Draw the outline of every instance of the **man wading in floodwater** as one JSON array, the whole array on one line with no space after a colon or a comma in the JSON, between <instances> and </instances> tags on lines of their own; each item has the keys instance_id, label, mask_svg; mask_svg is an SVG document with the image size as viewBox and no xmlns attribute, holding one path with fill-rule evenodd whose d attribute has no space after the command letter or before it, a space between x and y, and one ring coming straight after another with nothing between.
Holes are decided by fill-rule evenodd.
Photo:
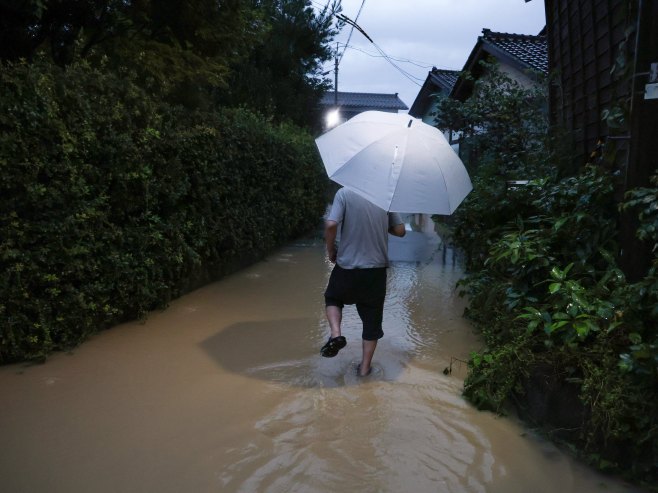
<instances>
[{"instance_id":1,"label":"man wading in floodwater","mask_svg":"<svg viewBox=\"0 0 658 493\"><path fill-rule=\"evenodd\" d=\"M346 339L341 334L342 308L346 305L355 304L362 323L362 345L363 355L357 371L360 376L367 376L371 371L371 363L378 341L384 334L382 328L384 302L386 291L386 269L388 265L388 242L387 233L400 237L405 235L405 227L399 214L386 212L349 189L342 188L336 193L332 207L325 223L325 240L328 257L334 265L325 294L326 316L330 326L331 336L321 350L321 355L325 357L334 357L346 344ZM341 233L340 244L337 249L336 240L339 224L341 224Z\"/></svg>"}]
</instances>

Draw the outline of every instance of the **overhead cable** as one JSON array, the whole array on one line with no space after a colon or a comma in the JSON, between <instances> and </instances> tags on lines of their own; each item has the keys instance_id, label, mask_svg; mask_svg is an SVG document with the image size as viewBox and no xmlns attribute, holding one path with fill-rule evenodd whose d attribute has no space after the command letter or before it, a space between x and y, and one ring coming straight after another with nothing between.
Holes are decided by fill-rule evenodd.
<instances>
[{"instance_id":1,"label":"overhead cable","mask_svg":"<svg viewBox=\"0 0 658 493\"><path fill-rule=\"evenodd\" d=\"M357 25L356 22L357 22L365 3L365 0L362 0L362 2L353 23L350 23L351 29L344 49L338 60L339 64L343 57L351 39L354 29ZM365 34L359 27L359 31ZM342 16L346 19L348 17ZM369 39L367 35L365 36Z\"/></svg>"},{"instance_id":2,"label":"overhead cable","mask_svg":"<svg viewBox=\"0 0 658 493\"><path fill-rule=\"evenodd\" d=\"M356 29L368 39L382 56L398 71L406 78L416 85L421 86L420 82L422 79L416 77L411 74L395 64L391 59L368 35L358 24L354 21L342 14L338 14L336 17L346 23L352 26Z\"/></svg>"}]
</instances>

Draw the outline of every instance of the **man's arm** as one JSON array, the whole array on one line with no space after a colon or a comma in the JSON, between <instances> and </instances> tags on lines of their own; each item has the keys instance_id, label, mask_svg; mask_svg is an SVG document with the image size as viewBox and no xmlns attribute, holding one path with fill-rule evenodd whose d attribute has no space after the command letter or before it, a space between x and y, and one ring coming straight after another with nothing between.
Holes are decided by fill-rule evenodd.
<instances>
[{"instance_id":1,"label":"man's arm","mask_svg":"<svg viewBox=\"0 0 658 493\"><path fill-rule=\"evenodd\" d=\"M325 223L325 228L324 237L325 241L326 249L329 259L332 263L336 262L337 251L336 246L337 229L338 222L331 220L326 220Z\"/></svg>"},{"instance_id":2,"label":"man's arm","mask_svg":"<svg viewBox=\"0 0 658 493\"><path fill-rule=\"evenodd\" d=\"M397 224L397 225L389 227L388 232L392 235L399 237L404 237L406 233L405 225L403 224Z\"/></svg>"}]
</instances>

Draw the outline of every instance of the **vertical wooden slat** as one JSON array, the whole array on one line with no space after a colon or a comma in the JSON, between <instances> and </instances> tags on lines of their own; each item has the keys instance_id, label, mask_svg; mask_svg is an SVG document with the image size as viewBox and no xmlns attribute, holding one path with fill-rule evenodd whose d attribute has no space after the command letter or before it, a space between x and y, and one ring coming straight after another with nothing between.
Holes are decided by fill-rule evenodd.
<instances>
[{"instance_id":1,"label":"vertical wooden slat","mask_svg":"<svg viewBox=\"0 0 658 493\"><path fill-rule=\"evenodd\" d=\"M590 151L588 125L589 127L589 110L587 102L587 81L588 75L587 70L587 55L585 50L586 40L586 32L585 17L588 13L583 8L585 2L581 0L573 3L576 7L579 30L579 34L577 38L579 55L581 62L581 79L579 99L581 103L581 125L582 127L580 149L581 149L581 164L584 163L586 157Z\"/></svg>"},{"instance_id":2,"label":"vertical wooden slat","mask_svg":"<svg viewBox=\"0 0 658 493\"><path fill-rule=\"evenodd\" d=\"M561 9L559 21L561 26L561 35L560 39L561 47L561 52L564 94L564 112L563 116L566 129L570 132L574 145L576 140L574 112L575 108L574 89L574 82L575 78L573 54L571 39L573 34L571 16L568 0L560 0L561 5Z\"/></svg>"},{"instance_id":3,"label":"vertical wooden slat","mask_svg":"<svg viewBox=\"0 0 658 493\"><path fill-rule=\"evenodd\" d=\"M551 73L556 74L556 82L551 88L551 115L553 123L563 126L573 137L577 161L582 162L594 145L597 138L606 136L611 131L601 119L601 112L612 105L629 90L611 79L610 71L615 61L619 44L623 40L626 23L624 16L628 0L546 0L547 24L548 28L550 67ZM658 0L642 0L652 2Z\"/></svg>"},{"instance_id":4,"label":"vertical wooden slat","mask_svg":"<svg viewBox=\"0 0 658 493\"><path fill-rule=\"evenodd\" d=\"M644 0L639 3L641 9L638 13L638 27L634 78L631 92L633 97L630 130L631 135L630 148L626 177L626 189L650 186L650 176L656 172L656 157L658 153L658 99L648 100L644 98L644 87L648 80L648 73L651 63L658 62L658 0ZM629 281L634 282L643 278L647 273L653 256L650 242L640 241L636 235L639 220L635 214L627 214L621 222L620 241L621 246L620 263Z\"/></svg>"}]
</instances>

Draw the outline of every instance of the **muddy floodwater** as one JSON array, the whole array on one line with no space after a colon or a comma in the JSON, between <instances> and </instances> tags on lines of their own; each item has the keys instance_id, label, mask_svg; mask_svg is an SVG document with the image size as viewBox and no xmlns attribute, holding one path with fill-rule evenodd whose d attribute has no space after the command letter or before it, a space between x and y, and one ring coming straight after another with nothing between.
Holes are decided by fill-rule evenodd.
<instances>
[{"instance_id":1,"label":"muddy floodwater","mask_svg":"<svg viewBox=\"0 0 658 493\"><path fill-rule=\"evenodd\" d=\"M128 323L100 333L69 353L54 354L44 365L15 365L0 367L0 489L3 493L34 492L92 493L301 492L428 492L573 493L639 491L619 481L595 473L511 419L476 410L460 396L467 368L460 361L482 344L463 314L464 302L454 287L462 273L450 250L444 250L435 234L413 232L392 244L383 338L376 352L372 376L358 379L355 369L360 357L360 324L354 307L346 307L343 328L349 345L333 359L320 358L319 351L329 332L324 317L323 292L331 269L319 238L303 239L277 251L262 262L176 300L166 310L152 313L145 323ZM443 374L452 361L452 375Z\"/></svg>"}]
</instances>

